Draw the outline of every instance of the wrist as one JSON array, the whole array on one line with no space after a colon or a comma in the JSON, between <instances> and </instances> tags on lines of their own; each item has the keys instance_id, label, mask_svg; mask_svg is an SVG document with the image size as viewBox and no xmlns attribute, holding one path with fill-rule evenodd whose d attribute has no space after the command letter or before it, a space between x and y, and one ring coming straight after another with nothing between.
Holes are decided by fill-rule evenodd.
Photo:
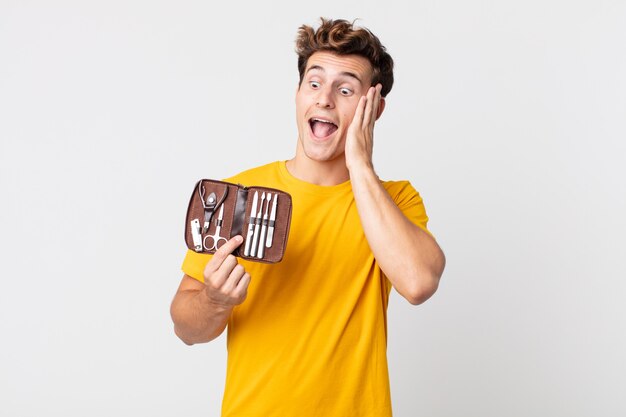
<instances>
[{"instance_id":1,"label":"wrist","mask_svg":"<svg viewBox=\"0 0 626 417\"><path fill-rule=\"evenodd\" d=\"M222 315L229 316L234 306L229 304L222 303L210 296L206 290L201 292L200 297L201 297L200 301L208 308L212 315Z\"/></svg>"},{"instance_id":2,"label":"wrist","mask_svg":"<svg viewBox=\"0 0 626 417\"><path fill-rule=\"evenodd\" d=\"M358 178L368 175L376 176L372 161L362 160L347 164L347 166L351 179Z\"/></svg>"}]
</instances>

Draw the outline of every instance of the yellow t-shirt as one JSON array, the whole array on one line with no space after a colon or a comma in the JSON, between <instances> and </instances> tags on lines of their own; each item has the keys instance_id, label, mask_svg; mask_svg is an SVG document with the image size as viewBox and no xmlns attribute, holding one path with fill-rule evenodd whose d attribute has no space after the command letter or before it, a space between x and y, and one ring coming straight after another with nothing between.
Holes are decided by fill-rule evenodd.
<instances>
[{"instance_id":1,"label":"yellow t-shirt","mask_svg":"<svg viewBox=\"0 0 626 417\"><path fill-rule=\"evenodd\" d=\"M383 417L392 415L386 351L387 330L386 313L391 285L376 263L361 226L350 181L334 186L319 186L299 180L291 175L282 161L249 170L226 180L248 186L265 186L283 190L291 194L293 205L291 228L283 260L276 264L265 264L239 260L252 277L246 301L234 309L229 321L227 338L228 356L226 384L222 407L222 417ZM408 181L382 183L392 198L410 220L425 230L428 218L421 198ZM203 270L210 257L189 250L181 268L188 275L203 282Z\"/></svg>"}]
</instances>

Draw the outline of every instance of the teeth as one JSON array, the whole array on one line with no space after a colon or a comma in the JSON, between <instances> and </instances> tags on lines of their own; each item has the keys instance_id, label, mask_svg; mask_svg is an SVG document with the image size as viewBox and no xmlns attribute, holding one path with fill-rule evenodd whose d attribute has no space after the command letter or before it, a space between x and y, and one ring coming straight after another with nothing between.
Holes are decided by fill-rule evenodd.
<instances>
[{"instance_id":1,"label":"teeth","mask_svg":"<svg viewBox=\"0 0 626 417\"><path fill-rule=\"evenodd\" d=\"M315 121L331 124L335 124L332 122L320 119L315 118L311 119Z\"/></svg>"}]
</instances>

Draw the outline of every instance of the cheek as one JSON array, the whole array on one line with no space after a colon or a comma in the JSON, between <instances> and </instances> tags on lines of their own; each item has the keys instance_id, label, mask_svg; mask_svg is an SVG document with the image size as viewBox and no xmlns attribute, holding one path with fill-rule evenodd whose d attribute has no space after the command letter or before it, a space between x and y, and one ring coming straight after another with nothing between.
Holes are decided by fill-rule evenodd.
<instances>
[{"instance_id":1,"label":"cheek","mask_svg":"<svg viewBox=\"0 0 626 417\"><path fill-rule=\"evenodd\" d=\"M344 119L348 119L351 122L354 117L355 114L360 100L360 96L359 98L357 98L352 102L350 104L345 110L344 115Z\"/></svg>"},{"instance_id":2,"label":"cheek","mask_svg":"<svg viewBox=\"0 0 626 417\"><path fill-rule=\"evenodd\" d=\"M296 112L300 117L300 115L304 115L306 112L308 107L306 98L302 97L297 97L295 102L296 106Z\"/></svg>"},{"instance_id":3,"label":"cheek","mask_svg":"<svg viewBox=\"0 0 626 417\"><path fill-rule=\"evenodd\" d=\"M342 114L342 122L343 120L342 126L347 129L350 124L352 123L356 109L352 109L347 111Z\"/></svg>"},{"instance_id":4,"label":"cheek","mask_svg":"<svg viewBox=\"0 0 626 417\"><path fill-rule=\"evenodd\" d=\"M304 113L303 107L299 104L301 103L296 102L296 115L298 119L298 122L300 122L300 119L303 117Z\"/></svg>"}]
</instances>

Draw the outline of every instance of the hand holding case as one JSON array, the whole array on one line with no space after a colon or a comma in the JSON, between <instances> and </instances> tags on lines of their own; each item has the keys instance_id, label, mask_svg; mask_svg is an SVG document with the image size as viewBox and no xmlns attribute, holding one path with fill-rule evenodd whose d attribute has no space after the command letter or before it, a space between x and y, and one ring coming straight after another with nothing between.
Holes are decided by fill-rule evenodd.
<instances>
[{"instance_id":1,"label":"hand holding case","mask_svg":"<svg viewBox=\"0 0 626 417\"><path fill-rule=\"evenodd\" d=\"M243 236L244 241L232 254L238 257L257 262L275 263L282 260L288 237L291 218L292 204L291 196L286 192L272 188L255 186L247 187L237 184L208 179L202 179L196 183L188 205L185 226L185 241L188 248L199 253L213 253L229 239L237 235ZM257 194L257 203L254 214L251 212L255 193ZM276 206L275 216L271 216L274 203ZM254 250L246 256L246 248ZM271 240L271 246L266 246ZM262 199L263 192L266 198ZM257 217L260 211L261 217Z\"/></svg>"}]
</instances>

